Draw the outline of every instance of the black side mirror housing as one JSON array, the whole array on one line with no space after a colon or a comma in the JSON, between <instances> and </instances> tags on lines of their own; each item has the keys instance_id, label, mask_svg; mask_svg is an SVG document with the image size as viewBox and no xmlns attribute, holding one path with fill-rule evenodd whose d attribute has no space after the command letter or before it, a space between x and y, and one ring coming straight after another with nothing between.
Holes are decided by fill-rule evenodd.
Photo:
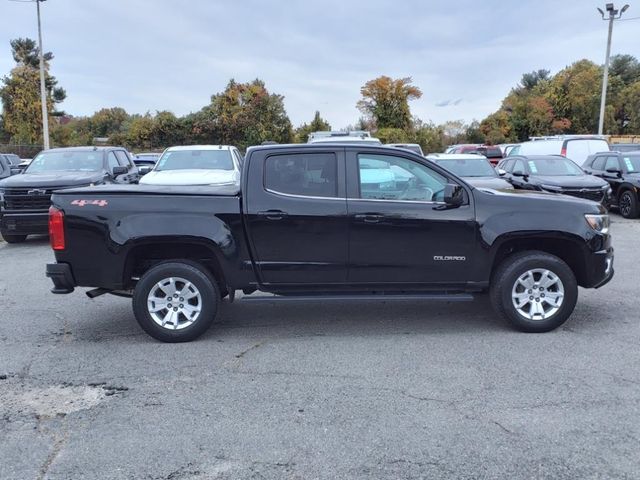
<instances>
[{"instance_id":1,"label":"black side mirror housing","mask_svg":"<svg viewBox=\"0 0 640 480\"><path fill-rule=\"evenodd\" d=\"M127 167L123 166L114 166L112 170L112 174L114 177L128 173L128 171Z\"/></svg>"},{"instance_id":2,"label":"black side mirror housing","mask_svg":"<svg viewBox=\"0 0 640 480\"><path fill-rule=\"evenodd\" d=\"M455 184L450 183L445 186L444 193L444 201L447 206L453 207L457 207L461 206L464 202L464 190L462 186Z\"/></svg>"},{"instance_id":3,"label":"black side mirror housing","mask_svg":"<svg viewBox=\"0 0 640 480\"><path fill-rule=\"evenodd\" d=\"M615 168L607 168L606 171L608 173L619 175L622 173L619 169Z\"/></svg>"}]
</instances>

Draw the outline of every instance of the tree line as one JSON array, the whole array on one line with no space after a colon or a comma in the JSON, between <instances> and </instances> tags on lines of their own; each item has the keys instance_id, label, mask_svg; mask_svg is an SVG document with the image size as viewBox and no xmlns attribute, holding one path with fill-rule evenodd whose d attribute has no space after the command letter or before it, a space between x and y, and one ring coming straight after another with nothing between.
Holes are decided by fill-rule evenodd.
<instances>
[{"instance_id":1,"label":"tree line","mask_svg":"<svg viewBox=\"0 0 640 480\"><path fill-rule=\"evenodd\" d=\"M385 143L419 143L424 151L437 152L454 143L499 143L523 141L531 136L565 133L594 133L597 127L602 76L602 67L588 60L581 60L552 75L547 69L524 74L521 80L502 101L499 109L481 121L449 121L438 125L415 117L410 111L410 103L422 97L422 92L410 77L395 79L383 75L362 85L357 106L362 115L354 124L341 128L370 130ZM224 90L211 96L210 102L198 111L179 117L168 111L133 115L120 107L103 108L88 117L70 117L57 108L67 96L49 71L53 55L47 51L44 55L46 72L47 106L50 117L51 144L56 146L91 145L100 139L135 150L159 150L168 146L183 144L231 144L243 149L266 141L285 142L306 142L309 132L332 128L317 110L309 122L294 128L285 110L283 96L269 91L261 79L240 83L231 79ZM9 42L16 65L0 82L2 113L0 120L0 144L42 144L38 62L39 51L34 40L20 38ZM605 134L640 134L640 62L631 55L612 56L605 122Z\"/></svg>"}]
</instances>

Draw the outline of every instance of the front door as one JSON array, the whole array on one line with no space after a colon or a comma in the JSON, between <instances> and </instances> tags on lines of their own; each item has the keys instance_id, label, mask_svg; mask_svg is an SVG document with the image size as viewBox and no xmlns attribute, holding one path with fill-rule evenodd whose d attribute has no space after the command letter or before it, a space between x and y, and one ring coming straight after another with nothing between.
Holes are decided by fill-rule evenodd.
<instances>
[{"instance_id":1,"label":"front door","mask_svg":"<svg viewBox=\"0 0 640 480\"><path fill-rule=\"evenodd\" d=\"M466 204L457 208L447 209L443 202L445 185L450 182L441 169L429 166L427 160L421 161L399 154L371 154L353 149L347 152L347 174L349 229L349 284L391 285L460 284L470 280L476 229L473 206L468 193Z\"/></svg>"},{"instance_id":2,"label":"front door","mask_svg":"<svg viewBox=\"0 0 640 480\"><path fill-rule=\"evenodd\" d=\"M344 149L329 148L326 152L319 151L279 154L275 152L262 159L256 153L250 164L248 173L251 184L244 197L249 238L261 283L268 285L340 285L346 283L347 265L347 216L345 190Z\"/></svg>"}]
</instances>

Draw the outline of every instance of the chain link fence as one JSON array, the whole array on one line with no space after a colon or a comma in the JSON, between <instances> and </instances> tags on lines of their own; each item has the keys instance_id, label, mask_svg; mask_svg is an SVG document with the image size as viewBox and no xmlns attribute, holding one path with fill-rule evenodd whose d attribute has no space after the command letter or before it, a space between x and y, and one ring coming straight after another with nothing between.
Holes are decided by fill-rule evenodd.
<instances>
[{"instance_id":1,"label":"chain link fence","mask_svg":"<svg viewBox=\"0 0 640 480\"><path fill-rule=\"evenodd\" d=\"M0 144L0 153L12 153L17 155L21 158L25 158L30 159L32 158L43 149L43 145L39 145L5 144Z\"/></svg>"}]
</instances>

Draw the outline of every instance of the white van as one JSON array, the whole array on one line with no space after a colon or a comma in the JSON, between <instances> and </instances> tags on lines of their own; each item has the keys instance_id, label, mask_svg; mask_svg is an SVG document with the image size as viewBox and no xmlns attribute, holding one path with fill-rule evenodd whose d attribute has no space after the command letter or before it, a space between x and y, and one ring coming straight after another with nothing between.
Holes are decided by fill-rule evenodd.
<instances>
[{"instance_id":1,"label":"white van","mask_svg":"<svg viewBox=\"0 0 640 480\"><path fill-rule=\"evenodd\" d=\"M522 143L512 148L507 156L520 155L528 156L531 155L562 155L572 160L576 163L581 166L590 155L600 152L611 150L606 138L592 135L587 136L575 135L560 135L562 136L538 137L532 137L530 141Z\"/></svg>"}]
</instances>

